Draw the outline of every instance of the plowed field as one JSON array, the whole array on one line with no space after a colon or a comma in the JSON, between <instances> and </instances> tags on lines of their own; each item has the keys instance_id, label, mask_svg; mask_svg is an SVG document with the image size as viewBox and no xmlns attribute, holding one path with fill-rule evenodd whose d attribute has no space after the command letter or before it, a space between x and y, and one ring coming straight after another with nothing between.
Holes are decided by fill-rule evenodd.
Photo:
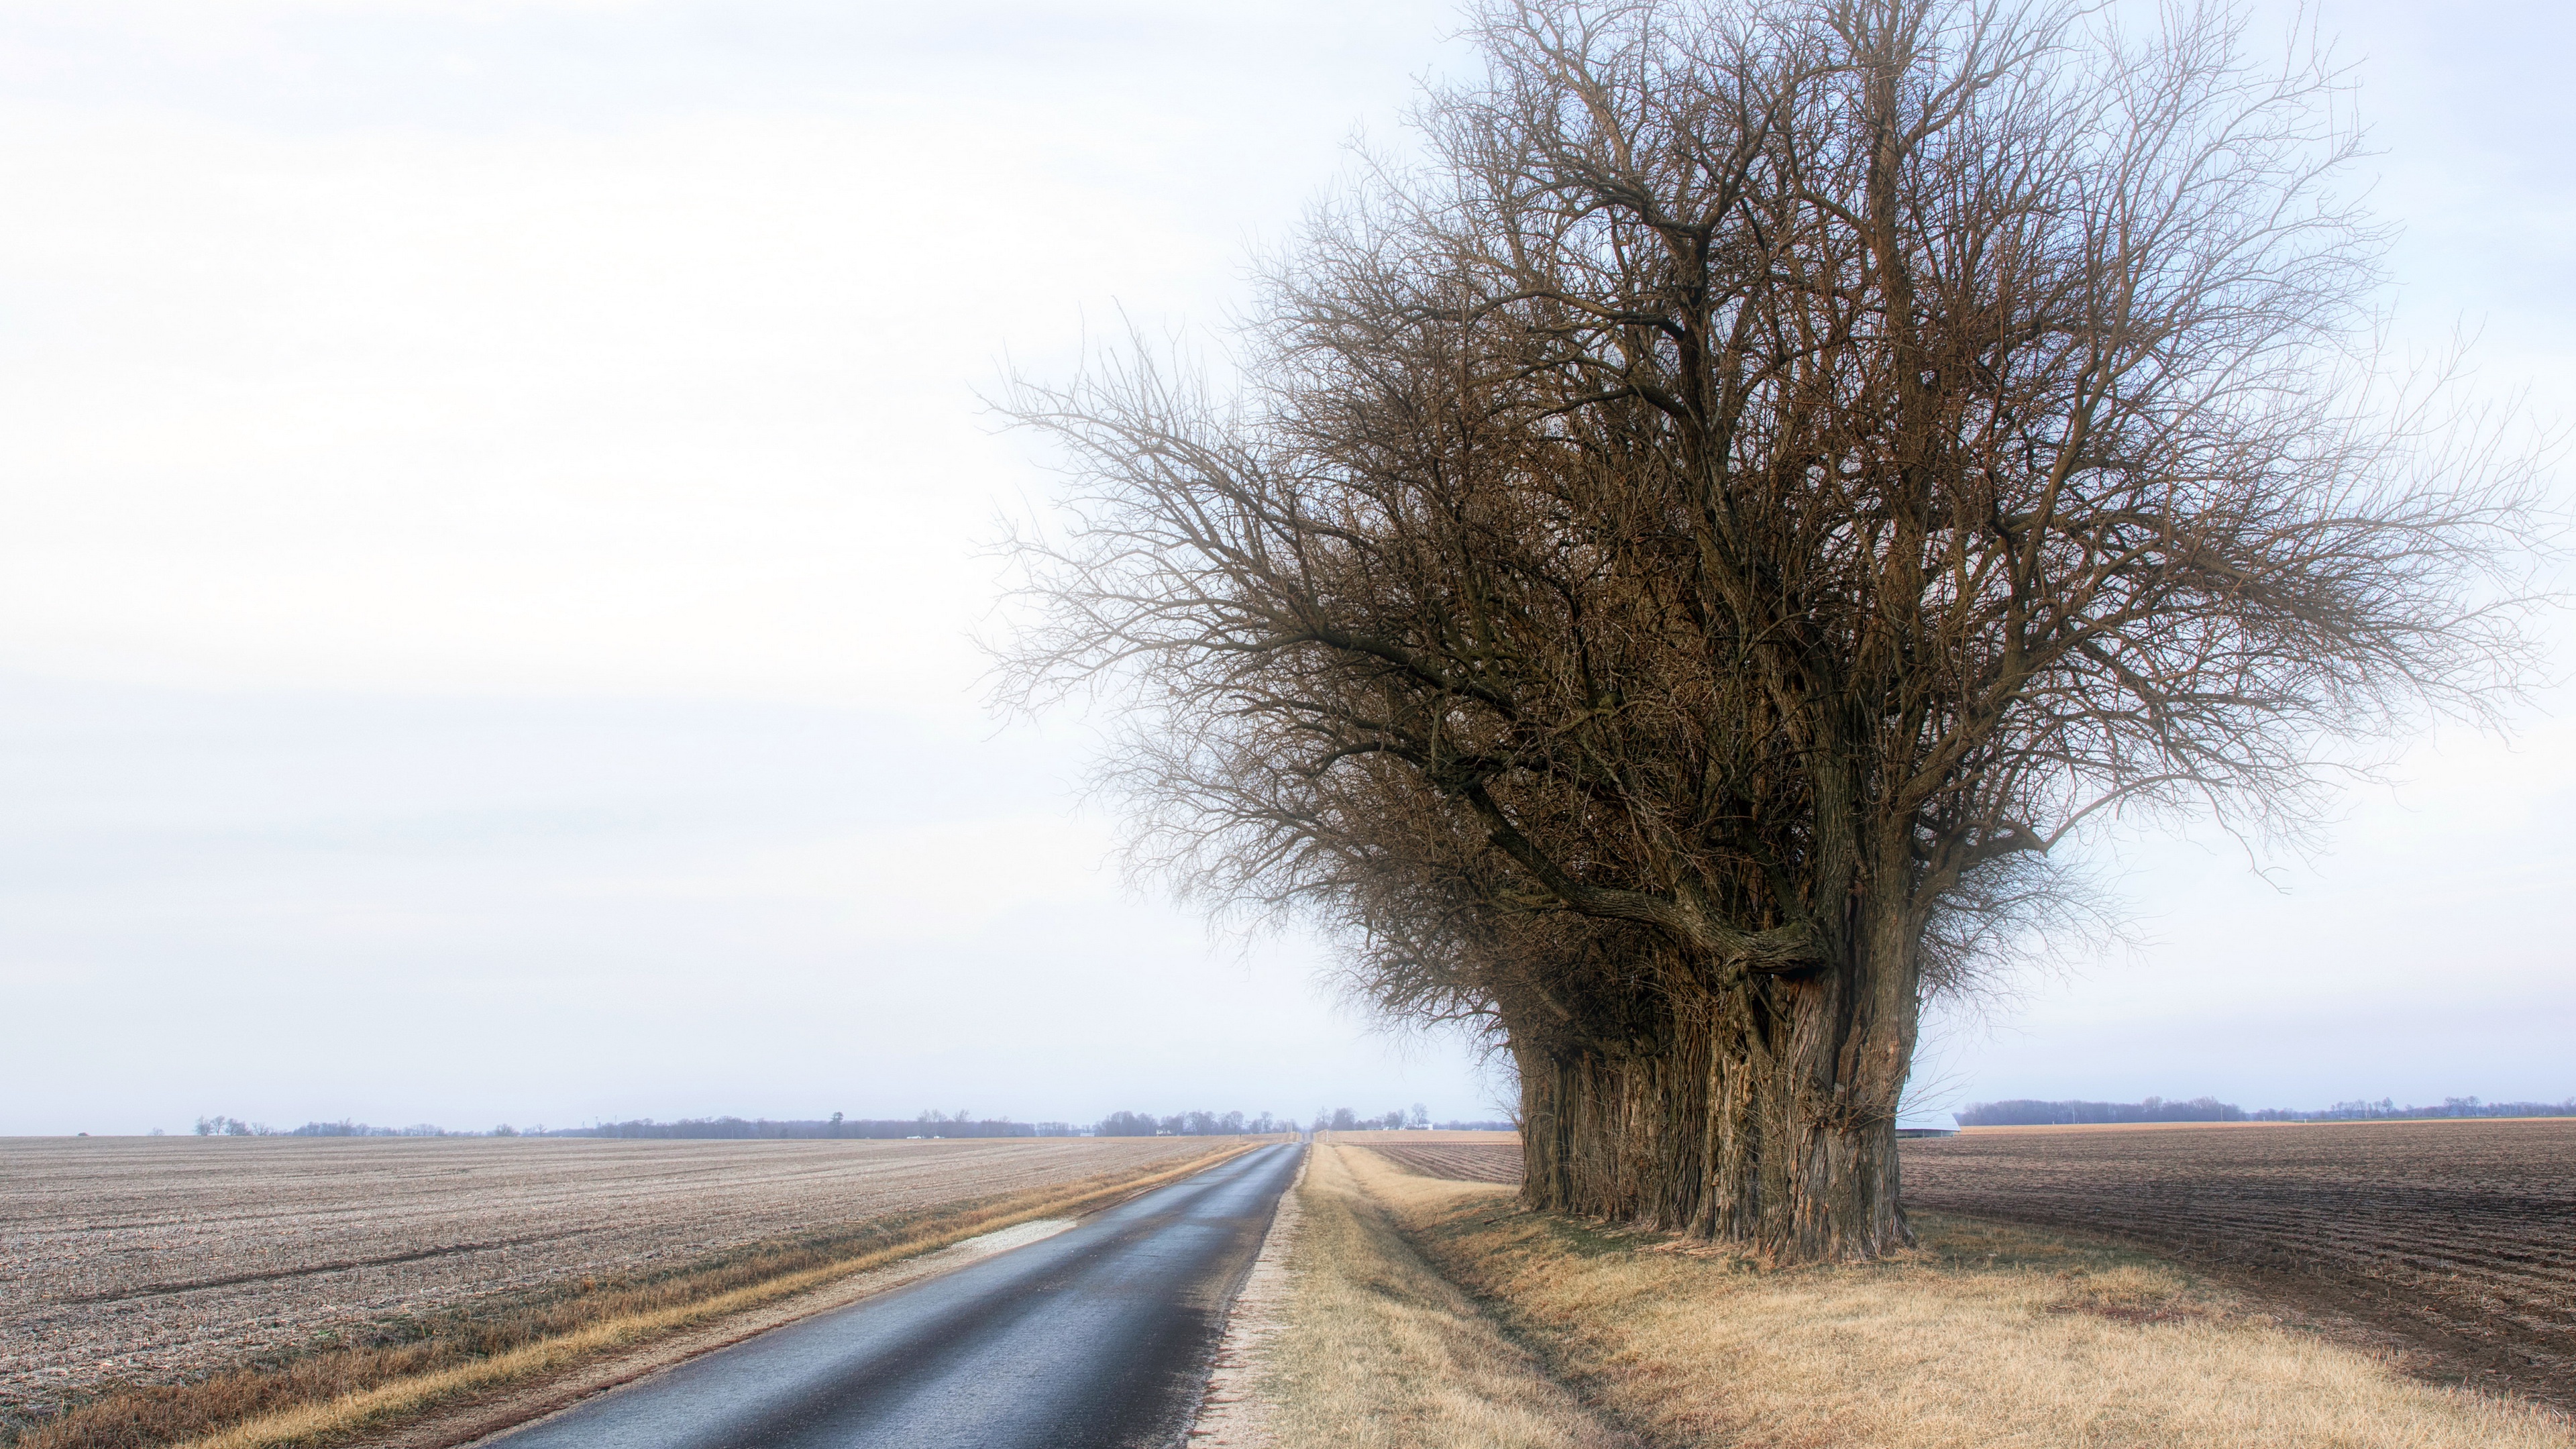
<instances>
[{"instance_id":1,"label":"plowed field","mask_svg":"<svg viewBox=\"0 0 2576 1449\"><path fill-rule=\"evenodd\" d=\"M1067 1181L1208 1151L1212 1138L690 1142L562 1139L169 1139L0 1139L0 1425L99 1380L165 1382L309 1339L317 1329L439 1307L481 1294L699 1256L722 1248L829 1228L885 1213Z\"/></svg>"},{"instance_id":2,"label":"plowed field","mask_svg":"<svg viewBox=\"0 0 2576 1449\"><path fill-rule=\"evenodd\" d=\"M1323 1132L1318 1140L1334 1144L1367 1146L1472 1145L1519 1147L1519 1133L1510 1131L1427 1130L1348 1130Z\"/></svg>"},{"instance_id":3,"label":"plowed field","mask_svg":"<svg viewBox=\"0 0 2576 1449\"><path fill-rule=\"evenodd\" d=\"M2002 1129L1903 1144L1904 1201L1910 1206L2114 1235L2237 1278L2263 1294L2321 1314L2379 1340L2426 1376L2516 1390L2576 1409L2576 1120L2253 1125L2155 1130L2127 1128Z\"/></svg>"},{"instance_id":4,"label":"plowed field","mask_svg":"<svg viewBox=\"0 0 2576 1449\"><path fill-rule=\"evenodd\" d=\"M1451 1180L1519 1184L1522 1174L1522 1153L1518 1144L1376 1145L1372 1149L1417 1176Z\"/></svg>"}]
</instances>

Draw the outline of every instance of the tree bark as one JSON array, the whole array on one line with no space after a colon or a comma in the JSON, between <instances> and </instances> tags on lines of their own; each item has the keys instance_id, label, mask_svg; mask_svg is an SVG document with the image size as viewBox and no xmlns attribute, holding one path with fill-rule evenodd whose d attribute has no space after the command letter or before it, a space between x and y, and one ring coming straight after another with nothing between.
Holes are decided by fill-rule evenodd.
<instances>
[{"instance_id":1,"label":"tree bark","mask_svg":"<svg viewBox=\"0 0 2576 1449\"><path fill-rule=\"evenodd\" d=\"M1899 929L1867 932L1870 947L1848 965L1788 979L1753 977L1673 1005L1657 1034L1607 1046L1530 1031L1513 1033L1520 1074L1525 1168L1523 1199L1529 1207L1713 1239L1770 1262L1870 1259L1911 1243L1899 1208L1895 1118L1915 1025L1910 946Z\"/></svg>"}]
</instances>

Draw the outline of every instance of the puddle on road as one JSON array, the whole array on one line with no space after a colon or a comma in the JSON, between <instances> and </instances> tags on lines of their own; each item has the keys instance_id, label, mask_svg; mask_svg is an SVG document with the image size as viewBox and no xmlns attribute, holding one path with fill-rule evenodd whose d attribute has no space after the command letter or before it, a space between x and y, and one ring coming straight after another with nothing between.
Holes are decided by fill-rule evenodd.
<instances>
[{"instance_id":1,"label":"puddle on road","mask_svg":"<svg viewBox=\"0 0 2576 1449\"><path fill-rule=\"evenodd\" d=\"M913 1261L918 1265L945 1267L973 1261L1043 1240L1076 1226L1076 1219L1041 1219L1015 1225L957 1243Z\"/></svg>"}]
</instances>

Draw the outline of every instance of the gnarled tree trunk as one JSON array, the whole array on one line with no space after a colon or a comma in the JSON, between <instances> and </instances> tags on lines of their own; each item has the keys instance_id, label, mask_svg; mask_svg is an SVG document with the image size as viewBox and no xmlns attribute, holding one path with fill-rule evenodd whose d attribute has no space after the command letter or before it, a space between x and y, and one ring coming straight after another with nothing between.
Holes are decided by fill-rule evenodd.
<instances>
[{"instance_id":1,"label":"gnarled tree trunk","mask_svg":"<svg viewBox=\"0 0 2576 1449\"><path fill-rule=\"evenodd\" d=\"M1874 1258L1912 1241L1899 1207L1894 1124L1917 1030L1917 952L1900 909L1866 911L1846 964L1791 976L1742 976L1726 989L1688 993L1667 989L1657 1028L1605 1044L1536 1022L1514 1023L1510 1034L1520 1078L1525 1164L1523 1199L1534 1208L1631 1223L1735 1244L1768 1261Z\"/></svg>"}]
</instances>

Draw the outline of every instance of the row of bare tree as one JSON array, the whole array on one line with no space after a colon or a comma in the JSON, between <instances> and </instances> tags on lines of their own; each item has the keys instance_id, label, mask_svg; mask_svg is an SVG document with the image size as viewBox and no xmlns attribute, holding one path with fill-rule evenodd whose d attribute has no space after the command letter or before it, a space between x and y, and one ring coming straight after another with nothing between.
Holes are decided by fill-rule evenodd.
<instances>
[{"instance_id":1,"label":"row of bare tree","mask_svg":"<svg viewBox=\"0 0 2576 1449\"><path fill-rule=\"evenodd\" d=\"M2529 666L2508 563L2535 495L2521 462L2378 394L2365 342L2379 233L2338 187L2353 145L2322 66L2248 60L2225 12L2175 10L2158 33L2120 34L2090 5L1969 0L1496 0L1478 19L1485 75L1427 95L1418 160L1378 162L1273 262L1223 388L1139 343L1064 385L1022 384L1009 410L1059 442L1075 485L1068 524L1016 538L1032 608L1007 651L1019 706L1105 690L1131 724L1108 778L1135 808L1138 860L1218 905L1290 911L1348 941L1350 985L1388 1014L1485 1030L1517 1067L1531 1204L1729 1239L1777 1260L1874 1256L1905 1241L1892 1128L1926 997L1957 989L2065 897L2052 846L2113 816L2210 809L2253 835L2306 822L2337 742L2389 730L2430 706L2478 715Z\"/></svg>"},{"instance_id":2,"label":"row of bare tree","mask_svg":"<svg viewBox=\"0 0 2576 1449\"><path fill-rule=\"evenodd\" d=\"M1294 1122L1265 1112L1250 1118L1238 1110L1221 1114L1207 1111L1192 1111L1160 1117L1128 1111L1114 1112L1093 1127L1093 1135L1106 1137L1195 1136L1222 1135L1266 1135L1297 1130Z\"/></svg>"}]
</instances>

